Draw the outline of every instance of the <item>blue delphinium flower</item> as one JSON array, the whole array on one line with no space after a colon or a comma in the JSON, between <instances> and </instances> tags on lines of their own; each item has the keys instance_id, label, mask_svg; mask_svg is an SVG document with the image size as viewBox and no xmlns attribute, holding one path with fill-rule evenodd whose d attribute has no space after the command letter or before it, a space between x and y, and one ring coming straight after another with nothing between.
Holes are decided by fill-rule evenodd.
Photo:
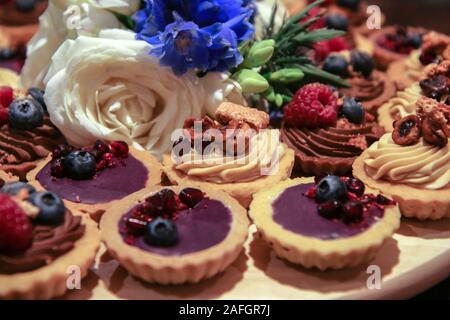
<instances>
[{"instance_id":1,"label":"blue delphinium flower","mask_svg":"<svg viewBox=\"0 0 450 320\"><path fill-rule=\"evenodd\" d=\"M223 71L231 69L241 63L243 59L237 48L239 42L249 40L253 36L254 28L250 22L253 12L248 5L254 0L152 0L145 0L143 8L134 15L136 26L137 38L151 43L154 47L151 54L159 58L162 65L170 66L176 74L184 74L189 68L201 71Z\"/></svg>"}]
</instances>

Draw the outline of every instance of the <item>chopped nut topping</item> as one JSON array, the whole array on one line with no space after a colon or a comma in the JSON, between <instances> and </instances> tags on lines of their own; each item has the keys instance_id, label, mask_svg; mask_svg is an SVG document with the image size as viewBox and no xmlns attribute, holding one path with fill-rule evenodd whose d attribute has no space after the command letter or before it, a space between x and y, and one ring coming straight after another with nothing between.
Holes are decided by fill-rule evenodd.
<instances>
[{"instance_id":1,"label":"chopped nut topping","mask_svg":"<svg viewBox=\"0 0 450 320\"><path fill-rule=\"evenodd\" d=\"M227 124L233 120L242 121L247 123L255 129L260 129L267 128L269 124L269 115L266 113L253 108L245 107L237 104L226 102L220 105L216 111L215 114L216 119L222 124Z\"/></svg>"}]
</instances>

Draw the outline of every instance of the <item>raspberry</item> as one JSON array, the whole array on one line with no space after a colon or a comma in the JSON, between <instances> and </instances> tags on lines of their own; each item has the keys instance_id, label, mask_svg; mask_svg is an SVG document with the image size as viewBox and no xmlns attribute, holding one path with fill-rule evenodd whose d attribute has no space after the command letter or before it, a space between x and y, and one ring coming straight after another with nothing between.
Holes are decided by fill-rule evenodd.
<instances>
[{"instance_id":1,"label":"raspberry","mask_svg":"<svg viewBox=\"0 0 450 320\"><path fill-rule=\"evenodd\" d=\"M8 108L14 98L13 90L11 87L5 86L0 86L0 105L2 105L6 108Z\"/></svg>"},{"instance_id":2,"label":"raspberry","mask_svg":"<svg viewBox=\"0 0 450 320\"><path fill-rule=\"evenodd\" d=\"M321 127L334 124L337 119L337 112L338 108L336 95L333 92L330 87L319 83L312 83L305 86L298 90L293 99L284 109L284 115L286 123L291 126L313 128Z\"/></svg>"},{"instance_id":3,"label":"raspberry","mask_svg":"<svg viewBox=\"0 0 450 320\"><path fill-rule=\"evenodd\" d=\"M345 38L341 37L337 37L332 39L318 42L314 45L314 56L315 60L319 62L324 60L330 53L334 52L338 52L351 49L351 47Z\"/></svg>"},{"instance_id":4,"label":"raspberry","mask_svg":"<svg viewBox=\"0 0 450 320\"><path fill-rule=\"evenodd\" d=\"M0 103L0 126L2 126L8 123L9 119L9 112L7 108L4 108Z\"/></svg>"},{"instance_id":5,"label":"raspberry","mask_svg":"<svg viewBox=\"0 0 450 320\"><path fill-rule=\"evenodd\" d=\"M302 19L301 19L299 23L302 24L306 23L317 16L322 13L323 9L319 7L313 7L309 12L307 16ZM312 24L309 28L310 31L323 28L325 27L325 20L323 16L316 21L316 22Z\"/></svg>"},{"instance_id":6,"label":"raspberry","mask_svg":"<svg viewBox=\"0 0 450 320\"><path fill-rule=\"evenodd\" d=\"M32 224L26 215L18 205L7 194L0 194L0 252L15 253L25 250L31 245L33 234Z\"/></svg>"}]
</instances>

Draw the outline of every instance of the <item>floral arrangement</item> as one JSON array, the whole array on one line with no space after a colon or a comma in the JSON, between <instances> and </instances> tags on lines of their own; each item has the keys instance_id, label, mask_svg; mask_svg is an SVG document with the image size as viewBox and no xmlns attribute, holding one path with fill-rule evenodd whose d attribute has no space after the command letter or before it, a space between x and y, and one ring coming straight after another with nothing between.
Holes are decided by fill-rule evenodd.
<instances>
[{"instance_id":1,"label":"floral arrangement","mask_svg":"<svg viewBox=\"0 0 450 320\"><path fill-rule=\"evenodd\" d=\"M343 80L316 67L311 51L315 43L342 35L342 31L323 28L311 30L311 26L320 18L320 14L310 15L310 10L321 4L322 0L312 3L298 14L288 19L281 17L282 9L275 5L270 17L258 17L259 2L245 0L50 0L48 9L41 18L39 31L29 44L27 61L22 74L22 81L25 86L38 86L45 89L45 99L52 122L60 129L70 143L76 145L92 144L96 140L123 140L137 148L146 149L159 156L171 148L171 131L182 126L185 119L191 116L212 115L221 102L228 101L262 107L279 108L291 100L294 92L304 83L319 81L339 86L347 86ZM68 29L68 19L75 4L78 11L78 27L72 31ZM257 19L262 20L262 32L256 31Z\"/></svg>"}]
</instances>

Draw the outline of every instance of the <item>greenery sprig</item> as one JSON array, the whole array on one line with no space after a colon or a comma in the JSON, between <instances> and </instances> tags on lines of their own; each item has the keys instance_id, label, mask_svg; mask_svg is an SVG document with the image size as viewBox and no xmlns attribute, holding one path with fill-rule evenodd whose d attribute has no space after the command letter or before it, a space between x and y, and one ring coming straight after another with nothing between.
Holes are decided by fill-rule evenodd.
<instances>
[{"instance_id":1,"label":"greenery sprig","mask_svg":"<svg viewBox=\"0 0 450 320\"><path fill-rule=\"evenodd\" d=\"M256 94L270 103L280 107L291 100L297 89L305 83L317 81L341 87L349 86L342 78L327 72L315 66L313 62L306 54L304 49L311 49L317 42L331 39L346 34L342 31L324 28L311 31L308 28L321 18L322 14L313 17L306 22L300 22L310 15L310 10L321 4L324 0L319 0L307 6L299 13L287 19L285 18L282 27L277 31L275 27L275 20L278 10L277 4L274 5L270 19L269 25L265 27L266 32L263 40L244 44L239 48L244 57L244 62L234 71L232 78L240 83L244 93Z\"/></svg>"}]
</instances>

